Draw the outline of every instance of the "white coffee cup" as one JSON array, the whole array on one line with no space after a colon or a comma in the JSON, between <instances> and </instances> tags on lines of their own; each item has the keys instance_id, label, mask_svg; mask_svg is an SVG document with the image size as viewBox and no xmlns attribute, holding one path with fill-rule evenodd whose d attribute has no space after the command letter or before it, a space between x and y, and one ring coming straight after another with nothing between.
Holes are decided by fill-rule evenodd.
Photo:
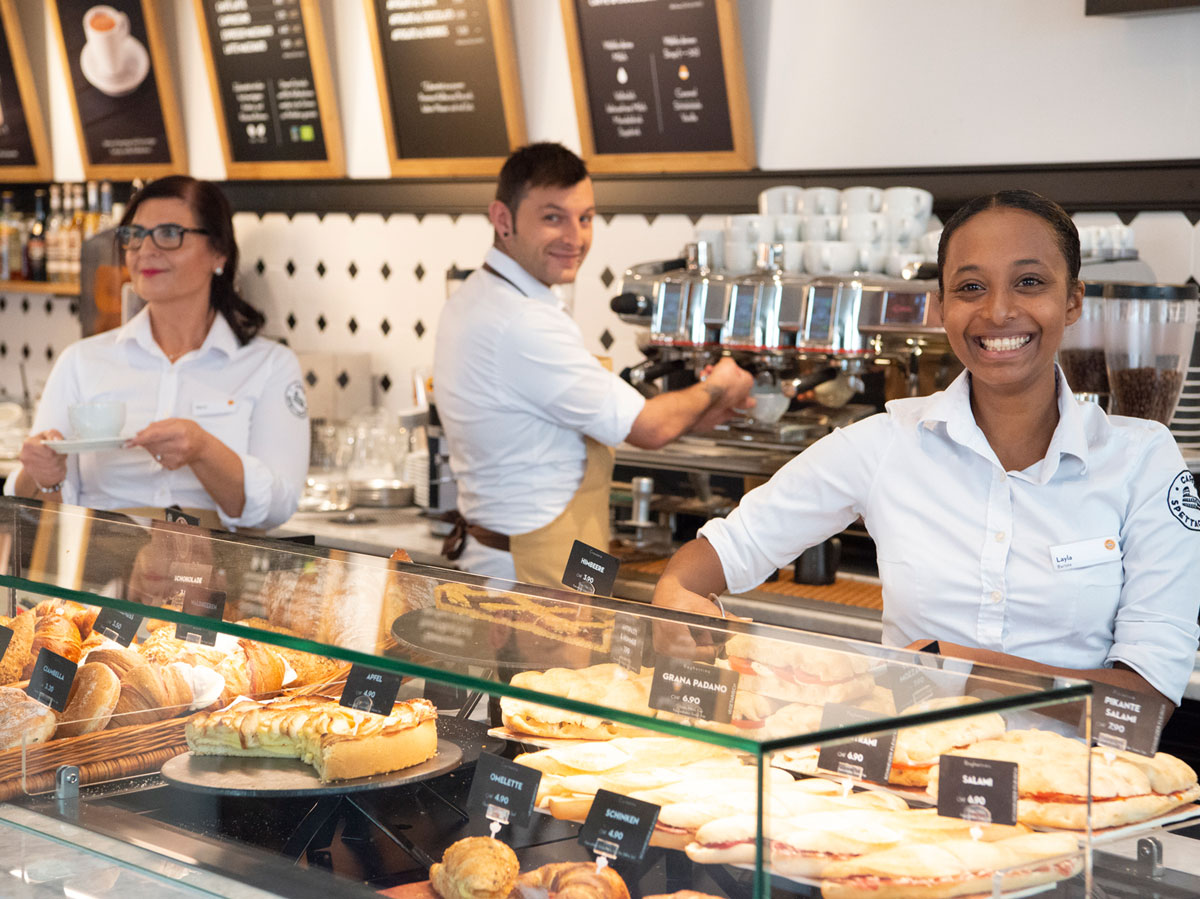
<instances>
[{"instance_id":1,"label":"white coffee cup","mask_svg":"<svg viewBox=\"0 0 1200 899\"><path fill-rule=\"evenodd\" d=\"M858 260L858 249L854 244L843 241L814 241L805 243L803 252L805 271L811 274L839 274L851 272L856 268Z\"/></svg>"},{"instance_id":2,"label":"white coffee cup","mask_svg":"<svg viewBox=\"0 0 1200 899\"><path fill-rule=\"evenodd\" d=\"M1096 255L1099 242L1098 235L1099 228L1092 226L1081 226L1077 227L1080 242L1081 256L1085 258L1091 257Z\"/></svg>"},{"instance_id":3,"label":"white coffee cup","mask_svg":"<svg viewBox=\"0 0 1200 899\"><path fill-rule=\"evenodd\" d=\"M885 244L865 243L854 243L857 254L855 269L859 271L874 272L884 272L886 261L889 255L889 250Z\"/></svg>"},{"instance_id":4,"label":"white coffee cup","mask_svg":"<svg viewBox=\"0 0 1200 899\"><path fill-rule=\"evenodd\" d=\"M89 8L83 18L84 29L89 52L99 69L108 74L113 74L120 68L125 44L130 34L129 16L109 5L97 5Z\"/></svg>"},{"instance_id":5,"label":"white coffee cup","mask_svg":"<svg viewBox=\"0 0 1200 899\"><path fill-rule=\"evenodd\" d=\"M924 234L927 224L926 220L906 215L896 215L888 214L888 240L894 248L907 252L916 252L919 238Z\"/></svg>"},{"instance_id":6,"label":"white coffee cup","mask_svg":"<svg viewBox=\"0 0 1200 899\"><path fill-rule=\"evenodd\" d=\"M843 215L840 221L840 239L856 243L871 244L883 244L888 238L889 231L888 220L882 213L870 212L860 212Z\"/></svg>"},{"instance_id":7,"label":"white coffee cup","mask_svg":"<svg viewBox=\"0 0 1200 899\"><path fill-rule=\"evenodd\" d=\"M765 215L794 215L803 211L803 189L797 186L781 185L762 190L759 195L759 213Z\"/></svg>"},{"instance_id":8,"label":"white coffee cup","mask_svg":"<svg viewBox=\"0 0 1200 899\"><path fill-rule=\"evenodd\" d=\"M98 401L72 405L68 409L68 418L76 437L84 439L94 439L118 437L125 422L126 411L125 404L119 401Z\"/></svg>"},{"instance_id":9,"label":"white coffee cup","mask_svg":"<svg viewBox=\"0 0 1200 899\"><path fill-rule=\"evenodd\" d=\"M843 215L848 215L858 213L877 213L882 211L883 203L883 192L880 188L869 186L856 186L841 190L840 199L840 210Z\"/></svg>"},{"instance_id":10,"label":"white coffee cup","mask_svg":"<svg viewBox=\"0 0 1200 899\"><path fill-rule=\"evenodd\" d=\"M733 274L739 274L752 271L755 267L756 251L756 244L748 241L730 239L726 237L723 248L724 270Z\"/></svg>"},{"instance_id":11,"label":"white coffee cup","mask_svg":"<svg viewBox=\"0 0 1200 899\"><path fill-rule=\"evenodd\" d=\"M886 261L885 268L886 273L894 277L902 277L906 266L920 264L925 258L922 254L898 251L889 254Z\"/></svg>"},{"instance_id":12,"label":"white coffee cup","mask_svg":"<svg viewBox=\"0 0 1200 899\"><path fill-rule=\"evenodd\" d=\"M734 240L748 242L752 244L762 241L769 241L774 239L774 220L772 216L755 214L729 215L726 220L726 227L727 235Z\"/></svg>"},{"instance_id":13,"label":"white coffee cup","mask_svg":"<svg viewBox=\"0 0 1200 899\"><path fill-rule=\"evenodd\" d=\"M782 214L774 216L775 230L775 240L782 242L801 240L803 216L795 214Z\"/></svg>"},{"instance_id":14,"label":"white coffee cup","mask_svg":"<svg viewBox=\"0 0 1200 899\"><path fill-rule=\"evenodd\" d=\"M803 258L805 243L800 241L784 241L782 244L783 248L782 265L785 272L792 273L800 273L804 271L804 262Z\"/></svg>"},{"instance_id":15,"label":"white coffee cup","mask_svg":"<svg viewBox=\"0 0 1200 899\"><path fill-rule=\"evenodd\" d=\"M839 238L840 217L832 214L807 214L803 216L802 231L802 236L805 241L833 241Z\"/></svg>"},{"instance_id":16,"label":"white coffee cup","mask_svg":"<svg viewBox=\"0 0 1200 899\"><path fill-rule=\"evenodd\" d=\"M932 213L933 196L928 190L912 187L892 187L883 191L883 211L891 217L906 216L923 219L927 222Z\"/></svg>"},{"instance_id":17,"label":"white coffee cup","mask_svg":"<svg viewBox=\"0 0 1200 899\"><path fill-rule=\"evenodd\" d=\"M917 241L918 249L929 261L936 261L942 232L942 228L925 232Z\"/></svg>"},{"instance_id":18,"label":"white coffee cup","mask_svg":"<svg viewBox=\"0 0 1200 899\"><path fill-rule=\"evenodd\" d=\"M803 212L808 215L836 215L840 213L840 192L837 188L825 187L806 188L803 193Z\"/></svg>"}]
</instances>

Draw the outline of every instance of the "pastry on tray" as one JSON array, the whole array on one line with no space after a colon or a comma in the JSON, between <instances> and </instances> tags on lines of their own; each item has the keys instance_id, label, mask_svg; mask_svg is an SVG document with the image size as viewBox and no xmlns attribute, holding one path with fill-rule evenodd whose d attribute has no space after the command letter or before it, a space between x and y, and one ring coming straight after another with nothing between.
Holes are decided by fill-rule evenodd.
<instances>
[{"instance_id":1,"label":"pastry on tray","mask_svg":"<svg viewBox=\"0 0 1200 899\"><path fill-rule=\"evenodd\" d=\"M435 863L430 870L430 883L434 891L444 899L507 899L516 884L519 870L518 861L512 848L494 838L478 836L461 839L447 848L440 863Z\"/></svg>"},{"instance_id":2,"label":"pastry on tray","mask_svg":"<svg viewBox=\"0 0 1200 899\"><path fill-rule=\"evenodd\" d=\"M320 697L286 697L264 702L241 698L220 711L200 713L189 720L185 729L189 750L198 755L286 758L298 758L315 767L320 780L324 782L369 776L408 768L432 758L437 752L436 709L427 699L415 699L398 702L387 717L342 706L337 701Z\"/></svg>"}]
</instances>

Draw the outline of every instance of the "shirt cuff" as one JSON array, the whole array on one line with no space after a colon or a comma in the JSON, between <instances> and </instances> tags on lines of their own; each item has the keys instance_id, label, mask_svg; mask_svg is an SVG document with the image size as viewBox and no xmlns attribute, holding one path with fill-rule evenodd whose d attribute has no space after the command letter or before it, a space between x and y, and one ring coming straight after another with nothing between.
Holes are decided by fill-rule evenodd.
<instances>
[{"instance_id":1,"label":"shirt cuff","mask_svg":"<svg viewBox=\"0 0 1200 899\"><path fill-rule=\"evenodd\" d=\"M255 457L238 453L243 465L243 481L244 501L242 513L238 518L227 515L219 504L215 504L221 522L228 530L240 527L258 527L264 525L270 511L274 475L265 463Z\"/></svg>"},{"instance_id":2,"label":"shirt cuff","mask_svg":"<svg viewBox=\"0 0 1200 899\"><path fill-rule=\"evenodd\" d=\"M718 518L709 521L698 530L697 536L707 539L716 552L725 578L727 591L734 594L747 592L762 583L763 578L755 579L754 575L742 561L735 541L730 533L730 526L726 520Z\"/></svg>"},{"instance_id":3,"label":"shirt cuff","mask_svg":"<svg viewBox=\"0 0 1200 899\"><path fill-rule=\"evenodd\" d=\"M586 428L585 432L594 439L608 446L616 446L627 438L633 427L634 422L645 406L646 398L639 392L625 381L614 376L615 382L612 398L611 411L595 428Z\"/></svg>"},{"instance_id":4,"label":"shirt cuff","mask_svg":"<svg viewBox=\"0 0 1200 899\"><path fill-rule=\"evenodd\" d=\"M1182 702L1183 695L1195 665L1197 643L1194 636L1187 636L1159 622L1140 624L1122 623L1122 640L1114 643L1108 653L1106 660L1108 667L1119 661L1129 666L1152 686L1177 705Z\"/></svg>"}]
</instances>

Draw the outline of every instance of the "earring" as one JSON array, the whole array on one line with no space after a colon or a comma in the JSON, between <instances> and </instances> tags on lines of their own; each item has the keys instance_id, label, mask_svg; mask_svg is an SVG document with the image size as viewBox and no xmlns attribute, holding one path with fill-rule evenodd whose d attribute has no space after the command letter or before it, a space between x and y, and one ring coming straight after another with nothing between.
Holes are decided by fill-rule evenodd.
<instances>
[{"instance_id":1,"label":"earring","mask_svg":"<svg viewBox=\"0 0 1200 899\"><path fill-rule=\"evenodd\" d=\"M223 266L218 265L213 271L214 275L219 277L223 274L223 270L224 272Z\"/></svg>"}]
</instances>

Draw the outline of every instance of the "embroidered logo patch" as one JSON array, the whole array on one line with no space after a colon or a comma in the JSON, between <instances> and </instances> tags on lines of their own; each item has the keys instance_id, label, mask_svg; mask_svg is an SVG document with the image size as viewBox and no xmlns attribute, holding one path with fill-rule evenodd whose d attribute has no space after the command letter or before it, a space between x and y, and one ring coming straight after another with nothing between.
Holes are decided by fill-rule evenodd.
<instances>
[{"instance_id":1,"label":"embroidered logo patch","mask_svg":"<svg viewBox=\"0 0 1200 899\"><path fill-rule=\"evenodd\" d=\"M288 409L295 415L300 418L306 417L307 413L307 402L305 390L301 381L297 380L290 383L285 390L285 402Z\"/></svg>"},{"instance_id":2,"label":"embroidered logo patch","mask_svg":"<svg viewBox=\"0 0 1200 899\"><path fill-rule=\"evenodd\" d=\"M1200 495L1198 495L1194 476L1190 471L1185 470L1175 477L1168 491L1167 501L1171 513L1187 528L1196 531L1200 531Z\"/></svg>"}]
</instances>

